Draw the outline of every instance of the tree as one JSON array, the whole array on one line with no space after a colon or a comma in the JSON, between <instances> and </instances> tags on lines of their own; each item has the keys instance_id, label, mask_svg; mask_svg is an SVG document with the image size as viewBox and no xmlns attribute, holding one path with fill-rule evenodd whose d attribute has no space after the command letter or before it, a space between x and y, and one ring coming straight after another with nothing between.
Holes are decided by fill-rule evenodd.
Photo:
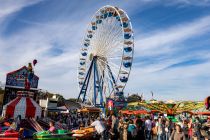
<instances>
[{"instance_id":1,"label":"tree","mask_svg":"<svg viewBox=\"0 0 210 140\"><path fill-rule=\"evenodd\" d=\"M3 104L3 100L5 91L6 90L2 89L2 87L0 87L0 109Z\"/></svg>"},{"instance_id":2,"label":"tree","mask_svg":"<svg viewBox=\"0 0 210 140\"><path fill-rule=\"evenodd\" d=\"M140 97L138 94L133 94L127 97L127 102L133 102L142 101L141 95Z\"/></svg>"},{"instance_id":3,"label":"tree","mask_svg":"<svg viewBox=\"0 0 210 140\"><path fill-rule=\"evenodd\" d=\"M58 94L56 94L56 95L58 99L58 106L64 106L65 104L65 99L62 95Z\"/></svg>"},{"instance_id":4,"label":"tree","mask_svg":"<svg viewBox=\"0 0 210 140\"><path fill-rule=\"evenodd\" d=\"M73 102L77 102L77 98L68 98L70 99L66 99Z\"/></svg>"}]
</instances>

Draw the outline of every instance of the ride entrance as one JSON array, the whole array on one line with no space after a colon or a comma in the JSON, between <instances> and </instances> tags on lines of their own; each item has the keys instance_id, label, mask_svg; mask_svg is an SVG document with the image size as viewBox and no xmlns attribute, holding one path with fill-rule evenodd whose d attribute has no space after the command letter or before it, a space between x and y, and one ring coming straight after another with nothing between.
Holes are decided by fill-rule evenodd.
<instances>
[{"instance_id":1,"label":"ride entrance","mask_svg":"<svg viewBox=\"0 0 210 140\"><path fill-rule=\"evenodd\" d=\"M115 105L120 102L124 103L125 100L123 91L125 87L128 80L132 65L134 49L134 40L132 28L130 20L127 14L121 9L109 5L101 8L94 14L87 28L82 46L79 60L78 75L79 92L78 101L80 100L83 103L87 103L93 106L103 108L105 107L107 97L113 100Z\"/></svg>"}]
</instances>

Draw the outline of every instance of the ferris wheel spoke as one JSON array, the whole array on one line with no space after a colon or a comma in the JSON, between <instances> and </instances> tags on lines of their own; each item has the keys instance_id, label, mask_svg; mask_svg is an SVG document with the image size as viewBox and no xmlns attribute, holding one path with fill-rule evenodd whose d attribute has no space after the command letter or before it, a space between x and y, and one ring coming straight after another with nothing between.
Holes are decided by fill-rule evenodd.
<instances>
[{"instance_id":1,"label":"ferris wheel spoke","mask_svg":"<svg viewBox=\"0 0 210 140\"><path fill-rule=\"evenodd\" d=\"M103 80L105 76L105 71L102 65L100 64L102 63L97 63L99 67L98 67L100 75L101 75L101 79Z\"/></svg>"},{"instance_id":2,"label":"ferris wheel spoke","mask_svg":"<svg viewBox=\"0 0 210 140\"><path fill-rule=\"evenodd\" d=\"M106 21L109 19L107 18L107 20L105 20L106 22L104 22L107 25L102 27L112 26L112 28L108 30L109 31L109 33L112 33L113 30L114 30L114 28L116 28L117 24L119 24L119 22L116 19L112 18L111 22ZM115 20L113 21L113 20ZM115 22L114 22L115 21ZM114 23L114 24L113 24ZM119 29L119 28L118 29ZM106 31L107 31L107 30Z\"/></svg>"},{"instance_id":3,"label":"ferris wheel spoke","mask_svg":"<svg viewBox=\"0 0 210 140\"><path fill-rule=\"evenodd\" d=\"M109 91L111 91L115 90L115 89L117 86L116 76L115 78L114 75L112 74L114 74L112 70L108 67L107 68L106 73L107 76L106 80L107 78L108 88L109 86ZM110 88L111 87L113 88Z\"/></svg>"},{"instance_id":4,"label":"ferris wheel spoke","mask_svg":"<svg viewBox=\"0 0 210 140\"><path fill-rule=\"evenodd\" d=\"M114 32L113 28L114 30L114 26L113 25L111 29L109 28L105 25L103 26L98 27L100 28L97 33L97 36L95 37L99 37L96 39L100 40L100 43L103 38L105 34L106 36L109 35ZM103 22L102 22L103 24L105 23ZM106 38L108 38L107 36ZM107 31L108 31L108 32L107 33ZM99 35L98 36L98 34L99 34Z\"/></svg>"},{"instance_id":5,"label":"ferris wheel spoke","mask_svg":"<svg viewBox=\"0 0 210 140\"><path fill-rule=\"evenodd\" d=\"M107 84L106 86L107 82L106 78L107 80L105 71L100 68L99 68L101 73L103 73L101 78L102 84L103 89L102 89L105 96L106 96L105 89L106 91L106 89ZM100 64L99 65L100 67ZM101 72L102 71L104 72Z\"/></svg>"},{"instance_id":6,"label":"ferris wheel spoke","mask_svg":"<svg viewBox=\"0 0 210 140\"><path fill-rule=\"evenodd\" d=\"M89 95L88 95L90 98L91 104L95 104L94 103L93 97L94 99L93 94L90 94L94 92L93 89L94 91L94 84L93 80L94 82L93 77L93 72L90 80L90 81L89 85L90 83L89 88L89 93L88 91Z\"/></svg>"},{"instance_id":7,"label":"ferris wheel spoke","mask_svg":"<svg viewBox=\"0 0 210 140\"><path fill-rule=\"evenodd\" d=\"M107 57L115 57L113 56L117 54L115 53L117 53L121 54L122 50L122 48L116 48L114 49L110 52L108 52Z\"/></svg>"},{"instance_id":8,"label":"ferris wheel spoke","mask_svg":"<svg viewBox=\"0 0 210 140\"><path fill-rule=\"evenodd\" d=\"M109 29L102 29L101 33L100 31L101 35L102 36L99 36L100 43L101 42L103 42L102 39L105 38L106 44L104 45L102 46L107 46L106 47L110 45L107 45L108 41L107 41L108 39L110 43L110 40L112 40L114 39L112 38L117 36L118 38L117 34L120 36L122 33L121 32L123 31L119 30L118 31L118 32L115 31L117 30L113 30L114 28L114 27L113 25L111 30L109 27ZM106 31L108 30L109 32ZM105 30L105 32L103 31ZM115 32L117 33L113 33ZM103 45L99 45L101 46Z\"/></svg>"},{"instance_id":9,"label":"ferris wheel spoke","mask_svg":"<svg viewBox=\"0 0 210 140\"><path fill-rule=\"evenodd\" d=\"M121 68L119 72L121 73L125 73L124 76L128 74L127 70L122 67ZM116 67L115 68L119 66L115 64L116 63L110 62L109 63L112 68Z\"/></svg>"},{"instance_id":10,"label":"ferris wheel spoke","mask_svg":"<svg viewBox=\"0 0 210 140\"><path fill-rule=\"evenodd\" d=\"M114 43L118 42L117 38L119 37L116 35L111 35L113 36L110 35L109 39L106 40L106 44L105 45L107 46L106 50L113 49L114 49L113 44ZM119 34L120 34L120 33L119 32Z\"/></svg>"},{"instance_id":11,"label":"ferris wheel spoke","mask_svg":"<svg viewBox=\"0 0 210 140\"><path fill-rule=\"evenodd\" d=\"M110 80L112 84L117 84L115 82L115 78L113 81L114 76L113 78L110 74L110 72L107 68L105 71L105 73L106 79L104 78L103 80L108 80L106 81L110 83ZM114 88L114 85L112 85L112 88Z\"/></svg>"},{"instance_id":12,"label":"ferris wheel spoke","mask_svg":"<svg viewBox=\"0 0 210 140\"><path fill-rule=\"evenodd\" d=\"M109 52L111 48L112 47L105 46L108 48L104 49L98 49L98 51L97 51L99 55L103 55L102 54L106 56L108 54L106 53L110 53ZM100 45L99 44L99 46L100 46ZM105 48L105 47L104 46L104 48Z\"/></svg>"},{"instance_id":13,"label":"ferris wheel spoke","mask_svg":"<svg viewBox=\"0 0 210 140\"><path fill-rule=\"evenodd\" d=\"M108 79L112 81L113 80L111 76L110 78L109 72L110 73L108 69L104 69L105 75L107 78L108 76ZM100 62L99 65L101 65Z\"/></svg>"},{"instance_id":14,"label":"ferris wheel spoke","mask_svg":"<svg viewBox=\"0 0 210 140\"><path fill-rule=\"evenodd\" d=\"M106 58L111 60L118 59L116 60L121 59L122 59L122 56L114 56L112 57L108 57Z\"/></svg>"},{"instance_id":15,"label":"ferris wheel spoke","mask_svg":"<svg viewBox=\"0 0 210 140\"><path fill-rule=\"evenodd\" d=\"M102 26L101 25L101 30L97 33L99 33L101 34L97 37L101 38L105 37L104 34L105 34L107 38L111 35L114 34L116 34L114 33L119 31L117 30L116 29L116 22L115 25ZM111 28L109 27L111 26Z\"/></svg>"},{"instance_id":16,"label":"ferris wheel spoke","mask_svg":"<svg viewBox=\"0 0 210 140\"><path fill-rule=\"evenodd\" d=\"M110 65L114 67L118 67L119 66L114 63L110 62ZM128 71L122 67L121 66L121 71Z\"/></svg>"},{"instance_id":17,"label":"ferris wheel spoke","mask_svg":"<svg viewBox=\"0 0 210 140\"><path fill-rule=\"evenodd\" d=\"M113 71L113 68L111 72L117 77L118 77L118 74L115 73L118 73L119 67L118 68L114 67L111 67L116 69L116 72ZM98 60L103 63L107 66L111 66L109 64L111 63L108 63L101 59Z\"/></svg>"},{"instance_id":18,"label":"ferris wheel spoke","mask_svg":"<svg viewBox=\"0 0 210 140\"><path fill-rule=\"evenodd\" d=\"M118 51L122 53L123 50L121 46L123 46L123 42L121 41L116 41L112 43L111 47L107 50L109 55L109 53L111 53ZM112 51L110 52L110 48Z\"/></svg>"},{"instance_id":19,"label":"ferris wheel spoke","mask_svg":"<svg viewBox=\"0 0 210 140\"><path fill-rule=\"evenodd\" d=\"M108 62L108 63L101 59L99 59L100 61L101 62L107 65L112 66L112 68L116 69L118 71L120 67L119 65L118 67L118 65L111 62ZM117 75L117 74L116 73L116 75Z\"/></svg>"},{"instance_id":20,"label":"ferris wheel spoke","mask_svg":"<svg viewBox=\"0 0 210 140\"><path fill-rule=\"evenodd\" d=\"M98 56L104 56L104 57L108 56L106 57L110 56L110 52L112 55L114 52L122 52L122 48L115 47L114 44L111 48L110 46L110 49L105 50L101 51L100 50L98 54L100 55ZM122 45L120 43L117 44ZM110 50L112 50L111 53ZM116 46L117 46L117 45L116 44ZM113 48L114 49L112 49L112 48Z\"/></svg>"}]
</instances>

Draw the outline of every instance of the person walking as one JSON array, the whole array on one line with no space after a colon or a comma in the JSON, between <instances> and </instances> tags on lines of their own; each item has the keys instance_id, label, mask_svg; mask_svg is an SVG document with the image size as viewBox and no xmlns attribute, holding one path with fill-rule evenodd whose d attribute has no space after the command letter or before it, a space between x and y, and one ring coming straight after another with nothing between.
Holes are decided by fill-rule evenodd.
<instances>
[{"instance_id":1,"label":"person walking","mask_svg":"<svg viewBox=\"0 0 210 140\"><path fill-rule=\"evenodd\" d=\"M100 140L105 140L105 128L102 122L101 123L99 116L97 119L96 118L94 122L92 122L91 127L95 127L95 128L97 132L100 137Z\"/></svg>"},{"instance_id":2,"label":"person walking","mask_svg":"<svg viewBox=\"0 0 210 140\"><path fill-rule=\"evenodd\" d=\"M69 114L66 121L67 123L68 129L71 130L73 126L72 119L70 115Z\"/></svg>"},{"instance_id":3,"label":"person walking","mask_svg":"<svg viewBox=\"0 0 210 140\"><path fill-rule=\"evenodd\" d=\"M169 140L170 134L170 124L169 120L166 120L165 127L165 140Z\"/></svg>"},{"instance_id":4,"label":"person walking","mask_svg":"<svg viewBox=\"0 0 210 140\"><path fill-rule=\"evenodd\" d=\"M145 140L145 132L144 129L145 131L145 126L143 121L142 121L140 117L138 117L136 121L137 137L136 135L136 139L139 140Z\"/></svg>"},{"instance_id":5,"label":"person walking","mask_svg":"<svg viewBox=\"0 0 210 140\"><path fill-rule=\"evenodd\" d=\"M176 127L176 128L172 133L171 137L169 138L172 140L186 140L184 132L181 130L181 126L177 124Z\"/></svg>"},{"instance_id":6,"label":"person walking","mask_svg":"<svg viewBox=\"0 0 210 140\"><path fill-rule=\"evenodd\" d=\"M158 120L158 121L156 124L157 129L156 127L157 130L157 140L165 140L165 128L164 123L162 118L160 117Z\"/></svg>"},{"instance_id":7,"label":"person walking","mask_svg":"<svg viewBox=\"0 0 210 140\"><path fill-rule=\"evenodd\" d=\"M112 122L111 129L111 133L113 136L111 137L115 140L118 139L119 135L118 129L119 121L117 117L113 114L112 117Z\"/></svg>"},{"instance_id":8,"label":"person walking","mask_svg":"<svg viewBox=\"0 0 210 140\"><path fill-rule=\"evenodd\" d=\"M128 131L128 138L127 136L128 140L130 140L133 139L131 140L135 139L135 138L137 135L136 127L132 119L129 120Z\"/></svg>"},{"instance_id":9,"label":"person walking","mask_svg":"<svg viewBox=\"0 0 210 140\"><path fill-rule=\"evenodd\" d=\"M191 117L188 123L188 139L191 140L192 140L193 132L193 126L192 119Z\"/></svg>"},{"instance_id":10,"label":"person walking","mask_svg":"<svg viewBox=\"0 0 210 140\"><path fill-rule=\"evenodd\" d=\"M194 132L193 130L193 136L199 140L201 139L201 134L200 129L201 131L201 126L202 126L200 122L199 117L196 117L195 120L193 127Z\"/></svg>"},{"instance_id":11,"label":"person walking","mask_svg":"<svg viewBox=\"0 0 210 140\"><path fill-rule=\"evenodd\" d=\"M151 140L151 134L152 126L152 122L148 116L147 115L145 122L145 130L146 140Z\"/></svg>"},{"instance_id":12,"label":"person walking","mask_svg":"<svg viewBox=\"0 0 210 140\"><path fill-rule=\"evenodd\" d=\"M122 140L123 140L123 132L124 122L122 118L119 120L118 133L119 131L119 139Z\"/></svg>"}]
</instances>

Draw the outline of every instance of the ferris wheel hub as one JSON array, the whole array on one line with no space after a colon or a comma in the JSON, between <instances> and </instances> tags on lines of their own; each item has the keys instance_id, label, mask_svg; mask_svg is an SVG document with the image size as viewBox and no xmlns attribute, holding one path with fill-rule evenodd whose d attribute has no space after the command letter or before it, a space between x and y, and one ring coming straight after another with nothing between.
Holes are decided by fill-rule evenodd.
<instances>
[{"instance_id":1,"label":"ferris wheel hub","mask_svg":"<svg viewBox=\"0 0 210 140\"><path fill-rule=\"evenodd\" d=\"M90 62L91 61L96 58L99 57L94 53L90 53L89 58Z\"/></svg>"}]
</instances>

